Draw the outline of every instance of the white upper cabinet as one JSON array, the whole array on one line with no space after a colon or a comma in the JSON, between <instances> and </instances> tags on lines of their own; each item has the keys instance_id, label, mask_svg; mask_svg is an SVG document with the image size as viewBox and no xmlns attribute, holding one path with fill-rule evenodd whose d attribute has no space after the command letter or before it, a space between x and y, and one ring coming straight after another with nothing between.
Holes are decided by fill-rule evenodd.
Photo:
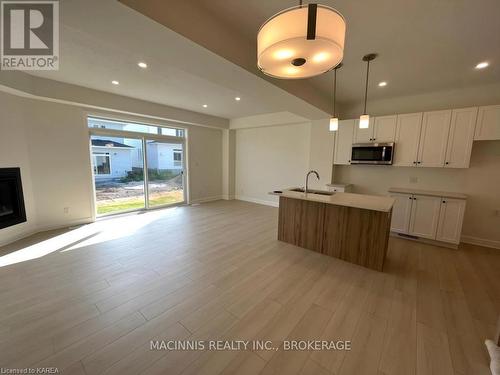
<instances>
[{"instance_id":1,"label":"white upper cabinet","mask_svg":"<svg viewBox=\"0 0 500 375\"><path fill-rule=\"evenodd\" d=\"M479 107L477 124L475 132L474 140L500 140L500 105L493 106L489 106Z\"/></svg>"},{"instance_id":2,"label":"white upper cabinet","mask_svg":"<svg viewBox=\"0 0 500 375\"><path fill-rule=\"evenodd\" d=\"M442 198L433 196L413 195L410 223L409 230L409 234L423 238L432 239L436 239L436 235L438 226L441 201Z\"/></svg>"},{"instance_id":3,"label":"white upper cabinet","mask_svg":"<svg viewBox=\"0 0 500 375\"><path fill-rule=\"evenodd\" d=\"M458 244L460 241L462 226L466 203L466 201L460 199L442 198L441 208L440 211L438 229L436 239L440 241L449 242Z\"/></svg>"},{"instance_id":4,"label":"white upper cabinet","mask_svg":"<svg viewBox=\"0 0 500 375\"><path fill-rule=\"evenodd\" d=\"M357 120L341 120L335 135L334 164L349 165L351 157L353 137L355 125L357 124Z\"/></svg>"},{"instance_id":5,"label":"white upper cabinet","mask_svg":"<svg viewBox=\"0 0 500 375\"><path fill-rule=\"evenodd\" d=\"M397 122L393 165L398 166L412 166L416 165L417 159L418 149L422 123L422 113L415 113L411 114L397 115Z\"/></svg>"},{"instance_id":6,"label":"white upper cabinet","mask_svg":"<svg viewBox=\"0 0 500 375\"><path fill-rule=\"evenodd\" d=\"M408 233L409 231L410 218L413 199L413 195L409 194L395 193L391 193L390 196L395 199L395 201L392 212L391 225L391 231L398 233Z\"/></svg>"},{"instance_id":7,"label":"white upper cabinet","mask_svg":"<svg viewBox=\"0 0 500 375\"><path fill-rule=\"evenodd\" d=\"M354 130L354 138L353 143L368 143L372 142L374 129L374 118L370 116L369 123L369 128L365 128L361 129L359 127L359 121L356 121L355 127Z\"/></svg>"},{"instance_id":8,"label":"white upper cabinet","mask_svg":"<svg viewBox=\"0 0 500 375\"><path fill-rule=\"evenodd\" d=\"M397 115L390 115L392 116L370 117L369 128L363 129L359 129L359 125L355 127L354 136L354 143L381 143L394 142L397 120Z\"/></svg>"},{"instance_id":9,"label":"white upper cabinet","mask_svg":"<svg viewBox=\"0 0 500 375\"><path fill-rule=\"evenodd\" d=\"M469 167L475 128L478 109L474 107L472 108L468 108L453 110L451 120L451 125L448 138L445 162L445 167L452 168L467 168Z\"/></svg>"},{"instance_id":10,"label":"white upper cabinet","mask_svg":"<svg viewBox=\"0 0 500 375\"><path fill-rule=\"evenodd\" d=\"M424 167L443 167L445 162L447 143L450 129L452 110L446 110L444 111L425 112L423 117L417 161L417 166Z\"/></svg>"},{"instance_id":11,"label":"white upper cabinet","mask_svg":"<svg viewBox=\"0 0 500 375\"><path fill-rule=\"evenodd\" d=\"M373 133L372 141L379 143L385 143L394 142L395 138L396 129L397 123L397 115L388 116L376 117L374 122Z\"/></svg>"}]
</instances>

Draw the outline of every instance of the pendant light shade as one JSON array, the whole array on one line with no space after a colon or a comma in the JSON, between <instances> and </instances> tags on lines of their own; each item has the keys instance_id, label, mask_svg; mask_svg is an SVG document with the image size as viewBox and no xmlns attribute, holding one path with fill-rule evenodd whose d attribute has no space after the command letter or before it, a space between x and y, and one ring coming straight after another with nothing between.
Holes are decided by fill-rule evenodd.
<instances>
[{"instance_id":1,"label":"pendant light shade","mask_svg":"<svg viewBox=\"0 0 500 375\"><path fill-rule=\"evenodd\" d=\"M273 16L262 25L258 33L257 42L257 63L260 70L267 75L278 78L293 79L312 77L327 72L339 64L343 58L346 24L342 15L334 9L320 4L308 4L308 6L298 6L287 9Z\"/></svg>"},{"instance_id":2,"label":"pendant light shade","mask_svg":"<svg viewBox=\"0 0 500 375\"><path fill-rule=\"evenodd\" d=\"M369 128L369 119L370 119L369 115L365 114L364 114L360 116L359 124L359 128L361 129L365 129Z\"/></svg>"},{"instance_id":3,"label":"pendant light shade","mask_svg":"<svg viewBox=\"0 0 500 375\"><path fill-rule=\"evenodd\" d=\"M366 109L367 103L368 86L369 78L369 72L370 62L376 58L378 54L373 53L366 55L363 57L363 61L367 62L366 80L365 87L364 107L364 111L359 120L359 128L361 129L365 129L369 128L369 123L370 117L367 113Z\"/></svg>"},{"instance_id":4,"label":"pendant light shade","mask_svg":"<svg viewBox=\"0 0 500 375\"><path fill-rule=\"evenodd\" d=\"M337 131L338 129L338 122L339 122L338 118L335 117L330 119L329 128L330 131Z\"/></svg>"}]
</instances>

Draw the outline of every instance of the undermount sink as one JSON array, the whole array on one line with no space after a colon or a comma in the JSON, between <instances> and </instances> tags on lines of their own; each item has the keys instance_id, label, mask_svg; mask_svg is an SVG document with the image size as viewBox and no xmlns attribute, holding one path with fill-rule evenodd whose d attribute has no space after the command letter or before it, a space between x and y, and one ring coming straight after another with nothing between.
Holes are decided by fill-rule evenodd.
<instances>
[{"instance_id":1,"label":"undermount sink","mask_svg":"<svg viewBox=\"0 0 500 375\"><path fill-rule=\"evenodd\" d=\"M308 190L308 194L314 194L325 195L330 196L335 194L335 192L326 191L310 189ZM299 192L305 193L305 189L303 188L293 188L295 189L290 189L290 191Z\"/></svg>"}]
</instances>

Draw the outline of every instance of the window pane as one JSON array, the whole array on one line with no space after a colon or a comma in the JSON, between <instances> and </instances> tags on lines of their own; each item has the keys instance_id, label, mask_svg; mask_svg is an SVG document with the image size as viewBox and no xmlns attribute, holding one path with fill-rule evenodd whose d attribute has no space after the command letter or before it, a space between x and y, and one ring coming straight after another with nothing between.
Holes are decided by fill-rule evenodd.
<instances>
[{"instance_id":1,"label":"window pane","mask_svg":"<svg viewBox=\"0 0 500 375\"><path fill-rule=\"evenodd\" d=\"M105 155L101 154L94 154L95 169L96 173L97 174L104 175L102 174L108 175L111 173L110 170L110 159L109 154Z\"/></svg>"},{"instance_id":2,"label":"window pane","mask_svg":"<svg viewBox=\"0 0 500 375\"><path fill-rule=\"evenodd\" d=\"M145 208L144 176L143 152L141 139L91 135L92 156L93 164L97 214L101 215Z\"/></svg>"},{"instance_id":3,"label":"window pane","mask_svg":"<svg viewBox=\"0 0 500 375\"><path fill-rule=\"evenodd\" d=\"M154 207L177 203L184 201L183 173L182 156L182 144L177 144L147 140L146 143L146 149L148 165L148 172L149 206Z\"/></svg>"},{"instance_id":4,"label":"window pane","mask_svg":"<svg viewBox=\"0 0 500 375\"><path fill-rule=\"evenodd\" d=\"M156 126L123 121L119 121L103 119L99 118L88 117L88 128L96 128L117 130L150 134L156 134L163 135L180 137L184 137L185 134L183 129Z\"/></svg>"}]
</instances>

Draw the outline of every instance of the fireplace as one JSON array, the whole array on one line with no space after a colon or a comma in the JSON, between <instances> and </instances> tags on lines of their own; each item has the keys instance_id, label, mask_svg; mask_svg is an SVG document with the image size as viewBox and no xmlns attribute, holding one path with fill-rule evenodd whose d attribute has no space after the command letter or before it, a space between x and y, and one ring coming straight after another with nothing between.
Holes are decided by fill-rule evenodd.
<instances>
[{"instance_id":1,"label":"fireplace","mask_svg":"<svg viewBox=\"0 0 500 375\"><path fill-rule=\"evenodd\" d=\"M0 229L15 225L26 221L26 215L22 187L20 168L0 168Z\"/></svg>"}]
</instances>

